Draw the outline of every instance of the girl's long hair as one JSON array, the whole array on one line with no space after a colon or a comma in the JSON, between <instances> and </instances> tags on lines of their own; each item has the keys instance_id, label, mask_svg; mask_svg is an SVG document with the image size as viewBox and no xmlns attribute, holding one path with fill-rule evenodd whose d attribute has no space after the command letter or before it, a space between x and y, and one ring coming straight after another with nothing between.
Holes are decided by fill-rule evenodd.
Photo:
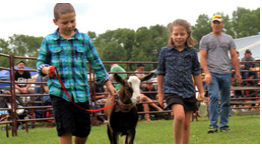
<instances>
[{"instance_id":1,"label":"girl's long hair","mask_svg":"<svg viewBox=\"0 0 262 151\"><path fill-rule=\"evenodd\" d=\"M191 49L192 48L197 44L197 42L192 36L192 32L190 22L189 24L186 20L180 19L175 20L173 23L172 22L169 26L169 31L171 36L174 27L176 26L180 26L185 27L188 35L188 37L185 44L187 47ZM168 46L170 47L174 47L175 45L175 44L171 37L170 37L168 42Z\"/></svg>"}]
</instances>

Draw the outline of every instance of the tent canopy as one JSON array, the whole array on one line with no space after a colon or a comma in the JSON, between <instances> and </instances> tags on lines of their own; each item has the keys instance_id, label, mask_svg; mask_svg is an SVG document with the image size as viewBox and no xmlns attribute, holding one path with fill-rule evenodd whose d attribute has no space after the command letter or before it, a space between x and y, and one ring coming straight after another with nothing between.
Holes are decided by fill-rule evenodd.
<instances>
[{"instance_id":1,"label":"tent canopy","mask_svg":"<svg viewBox=\"0 0 262 151\"><path fill-rule=\"evenodd\" d=\"M6 81L7 79L9 82L10 75L10 71L6 70L2 70L1 72L0 70L0 80ZM0 87L10 86L8 85L10 84L4 83L0 83ZM28 67L25 66L24 69L31 70L35 70L35 69ZM31 76L33 76L39 73L35 72L30 72ZM15 66L14 68L17 69L19 69Z\"/></svg>"}]
</instances>

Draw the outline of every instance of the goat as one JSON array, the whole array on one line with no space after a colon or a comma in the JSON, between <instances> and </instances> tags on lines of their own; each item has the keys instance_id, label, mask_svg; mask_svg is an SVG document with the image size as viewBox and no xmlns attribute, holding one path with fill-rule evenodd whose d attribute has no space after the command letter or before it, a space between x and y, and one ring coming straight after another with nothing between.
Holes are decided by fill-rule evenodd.
<instances>
[{"instance_id":1,"label":"goat","mask_svg":"<svg viewBox=\"0 0 262 151\"><path fill-rule=\"evenodd\" d=\"M121 136L125 135L125 144L133 144L136 132L136 127L138 120L138 112L136 107L136 103L140 101L141 97L140 96L140 86L141 82L145 81L151 78L154 74L153 73L149 75L140 80L137 76L130 76L128 80L124 79L122 79L119 75L115 74L114 73L114 78L117 82L121 84L121 88L119 92L119 95L115 97L114 101L108 99L105 105L106 106L108 106L114 103L117 103L114 107L106 109L105 111L105 115L106 115L108 119L107 128L107 133L111 144L117 144L118 142L119 135L122 135Z\"/></svg>"}]
</instances>

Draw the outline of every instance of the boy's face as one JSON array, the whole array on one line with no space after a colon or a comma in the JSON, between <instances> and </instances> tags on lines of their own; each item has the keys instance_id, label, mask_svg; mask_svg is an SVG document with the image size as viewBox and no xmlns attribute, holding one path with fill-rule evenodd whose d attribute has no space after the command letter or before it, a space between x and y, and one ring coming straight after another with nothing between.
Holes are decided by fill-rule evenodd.
<instances>
[{"instance_id":1,"label":"boy's face","mask_svg":"<svg viewBox=\"0 0 262 151\"><path fill-rule=\"evenodd\" d=\"M75 13L69 13L67 14L61 14L60 13L59 18L58 20L54 19L53 18L53 22L59 27L59 33L63 36L73 36L76 24L75 17Z\"/></svg>"}]
</instances>

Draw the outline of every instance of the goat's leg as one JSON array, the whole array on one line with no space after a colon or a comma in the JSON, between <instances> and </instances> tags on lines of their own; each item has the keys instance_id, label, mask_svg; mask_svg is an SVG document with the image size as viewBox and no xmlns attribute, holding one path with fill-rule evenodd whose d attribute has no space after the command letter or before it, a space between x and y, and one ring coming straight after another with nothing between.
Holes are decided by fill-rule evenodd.
<instances>
[{"instance_id":1,"label":"goat's leg","mask_svg":"<svg viewBox=\"0 0 262 151\"><path fill-rule=\"evenodd\" d=\"M119 142L119 133L115 131L113 131L112 134L112 143L110 144L118 144Z\"/></svg>"},{"instance_id":2,"label":"goat's leg","mask_svg":"<svg viewBox=\"0 0 262 151\"><path fill-rule=\"evenodd\" d=\"M110 126L109 125L108 123L107 125L107 131L108 137L109 139L111 144L113 144L113 135L112 137L113 133L112 135L112 130Z\"/></svg>"},{"instance_id":3,"label":"goat's leg","mask_svg":"<svg viewBox=\"0 0 262 151\"><path fill-rule=\"evenodd\" d=\"M128 144L128 134L124 136L124 143L127 144Z\"/></svg>"},{"instance_id":4,"label":"goat's leg","mask_svg":"<svg viewBox=\"0 0 262 151\"><path fill-rule=\"evenodd\" d=\"M127 134L125 142L125 144L133 144L134 143L135 133L136 133L135 129L133 130Z\"/></svg>"}]
</instances>

